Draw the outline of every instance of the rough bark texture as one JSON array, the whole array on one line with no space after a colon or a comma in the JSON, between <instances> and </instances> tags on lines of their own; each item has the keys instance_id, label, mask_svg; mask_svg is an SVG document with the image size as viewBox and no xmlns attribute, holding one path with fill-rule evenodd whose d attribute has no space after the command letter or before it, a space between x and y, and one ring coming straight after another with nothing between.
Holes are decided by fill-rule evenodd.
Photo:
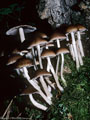
<instances>
[{"instance_id":1,"label":"rough bark texture","mask_svg":"<svg viewBox=\"0 0 90 120\"><path fill-rule=\"evenodd\" d=\"M38 9L38 13L41 19L48 19L48 23L52 25L53 27L57 27L61 25L62 24L66 24L64 23L69 24L71 23L71 16L72 12L71 7L72 6L77 3L77 0L40 0L40 1L37 8Z\"/></svg>"}]
</instances>

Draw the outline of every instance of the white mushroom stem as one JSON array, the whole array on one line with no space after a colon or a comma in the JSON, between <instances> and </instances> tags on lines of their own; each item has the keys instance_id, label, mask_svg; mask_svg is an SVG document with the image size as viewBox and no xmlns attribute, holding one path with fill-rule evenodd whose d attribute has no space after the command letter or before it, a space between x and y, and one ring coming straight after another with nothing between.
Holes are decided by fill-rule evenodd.
<instances>
[{"instance_id":1,"label":"white mushroom stem","mask_svg":"<svg viewBox=\"0 0 90 120\"><path fill-rule=\"evenodd\" d=\"M63 87L61 86L58 80L58 76L56 74L52 65L49 57L47 57L47 60L50 67L50 69L52 73L55 80L56 84L60 91L64 91Z\"/></svg>"},{"instance_id":2,"label":"white mushroom stem","mask_svg":"<svg viewBox=\"0 0 90 120\"><path fill-rule=\"evenodd\" d=\"M51 86L48 85L48 90L51 94L52 89Z\"/></svg>"},{"instance_id":3,"label":"white mushroom stem","mask_svg":"<svg viewBox=\"0 0 90 120\"><path fill-rule=\"evenodd\" d=\"M60 43L59 39L55 40L57 41L57 47L60 48Z\"/></svg>"},{"instance_id":4,"label":"white mushroom stem","mask_svg":"<svg viewBox=\"0 0 90 120\"><path fill-rule=\"evenodd\" d=\"M47 65L47 71L50 72L50 66L48 62Z\"/></svg>"},{"instance_id":5,"label":"white mushroom stem","mask_svg":"<svg viewBox=\"0 0 90 120\"><path fill-rule=\"evenodd\" d=\"M24 72L24 76L28 81L39 93L46 102L50 105L52 104L51 100L47 98L47 97L42 91L38 85L36 81L32 80L30 80L30 75L29 77L28 72L25 66L23 69Z\"/></svg>"},{"instance_id":6,"label":"white mushroom stem","mask_svg":"<svg viewBox=\"0 0 90 120\"><path fill-rule=\"evenodd\" d=\"M81 40L81 38L80 31L77 31L78 44L79 46L82 57L86 56L84 54L83 46Z\"/></svg>"},{"instance_id":7,"label":"white mushroom stem","mask_svg":"<svg viewBox=\"0 0 90 120\"><path fill-rule=\"evenodd\" d=\"M32 94L29 94L29 97L33 105L38 108L45 111L47 110L47 107L39 103L35 100L34 99Z\"/></svg>"},{"instance_id":8,"label":"white mushroom stem","mask_svg":"<svg viewBox=\"0 0 90 120\"><path fill-rule=\"evenodd\" d=\"M19 32L21 43L24 42L25 38L24 32L23 28L19 28Z\"/></svg>"},{"instance_id":9,"label":"white mushroom stem","mask_svg":"<svg viewBox=\"0 0 90 120\"><path fill-rule=\"evenodd\" d=\"M76 66L77 70L78 70L80 66L79 65L78 55L77 52L75 39L74 34L75 33L71 32L72 42L73 47L75 56L76 62Z\"/></svg>"},{"instance_id":10,"label":"white mushroom stem","mask_svg":"<svg viewBox=\"0 0 90 120\"><path fill-rule=\"evenodd\" d=\"M60 58L58 55L56 66L56 76L58 73L58 71ZM60 42L58 38L57 41L57 48L58 48L62 47L60 46Z\"/></svg>"},{"instance_id":11,"label":"white mushroom stem","mask_svg":"<svg viewBox=\"0 0 90 120\"><path fill-rule=\"evenodd\" d=\"M68 32L66 35L66 41L69 41Z\"/></svg>"},{"instance_id":12,"label":"white mushroom stem","mask_svg":"<svg viewBox=\"0 0 90 120\"><path fill-rule=\"evenodd\" d=\"M48 77L45 77L47 83L54 89L55 89L55 83L52 83L49 79Z\"/></svg>"},{"instance_id":13,"label":"white mushroom stem","mask_svg":"<svg viewBox=\"0 0 90 120\"><path fill-rule=\"evenodd\" d=\"M81 65L83 65L83 61L82 56L80 50L78 43L78 41L76 41L76 44L78 52L78 56L80 64Z\"/></svg>"},{"instance_id":14,"label":"white mushroom stem","mask_svg":"<svg viewBox=\"0 0 90 120\"><path fill-rule=\"evenodd\" d=\"M61 53L61 58L62 60L60 73L61 75L61 79L63 83L65 86L66 88L67 84L66 81L63 76L64 63L64 55L65 54Z\"/></svg>"},{"instance_id":15,"label":"white mushroom stem","mask_svg":"<svg viewBox=\"0 0 90 120\"><path fill-rule=\"evenodd\" d=\"M33 59L32 53L30 52L29 51L26 55L25 54L26 58Z\"/></svg>"},{"instance_id":16,"label":"white mushroom stem","mask_svg":"<svg viewBox=\"0 0 90 120\"><path fill-rule=\"evenodd\" d=\"M46 47L44 48L48 49L50 48L46 45Z\"/></svg>"},{"instance_id":17,"label":"white mushroom stem","mask_svg":"<svg viewBox=\"0 0 90 120\"><path fill-rule=\"evenodd\" d=\"M75 57L73 47L71 43L69 46L69 48L73 61L75 61Z\"/></svg>"},{"instance_id":18,"label":"white mushroom stem","mask_svg":"<svg viewBox=\"0 0 90 120\"><path fill-rule=\"evenodd\" d=\"M30 79L30 75L29 77L28 71L26 67L23 67L23 70L24 74L23 74L25 78L29 81Z\"/></svg>"},{"instance_id":19,"label":"white mushroom stem","mask_svg":"<svg viewBox=\"0 0 90 120\"><path fill-rule=\"evenodd\" d=\"M60 60L60 56L58 55L57 59L56 68L56 75L58 75L59 64Z\"/></svg>"},{"instance_id":20,"label":"white mushroom stem","mask_svg":"<svg viewBox=\"0 0 90 120\"><path fill-rule=\"evenodd\" d=\"M43 69L42 61L41 56L40 45L37 45L38 56L39 58L40 68Z\"/></svg>"},{"instance_id":21,"label":"white mushroom stem","mask_svg":"<svg viewBox=\"0 0 90 120\"><path fill-rule=\"evenodd\" d=\"M34 64L34 69L37 70L36 61L34 49L32 46L32 53L34 62L35 66Z\"/></svg>"},{"instance_id":22,"label":"white mushroom stem","mask_svg":"<svg viewBox=\"0 0 90 120\"><path fill-rule=\"evenodd\" d=\"M40 76L40 82L44 90L44 91L49 99L51 100L52 94L49 92L48 87L44 80L43 76Z\"/></svg>"},{"instance_id":23,"label":"white mushroom stem","mask_svg":"<svg viewBox=\"0 0 90 120\"><path fill-rule=\"evenodd\" d=\"M52 101L49 99L47 97L42 91L38 85L32 80L30 80L30 84L36 89L45 101L50 105L52 104Z\"/></svg>"},{"instance_id":24,"label":"white mushroom stem","mask_svg":"<svg viewBox=\"0 0 90 120\"><path fill-rule=\"evenodd\" d=\"M16 72L19 76L20 74L20 70L19 69L15 69Z\"/></svg>"}]
</instances>

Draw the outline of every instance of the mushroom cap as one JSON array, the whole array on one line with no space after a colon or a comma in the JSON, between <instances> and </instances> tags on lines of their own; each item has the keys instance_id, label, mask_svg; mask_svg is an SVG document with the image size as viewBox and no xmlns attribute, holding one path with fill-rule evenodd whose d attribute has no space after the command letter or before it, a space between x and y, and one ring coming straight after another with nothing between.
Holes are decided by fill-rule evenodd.
<instances>
[{"instance_id":1,"label":"mushroom cap","mask_svg":"<svg viewBox=\"0 0 90 120\"><path fill-rule=\"evenodd\" d=\"M77 31L77 27L73 25L71 26L70 26L66 29L66 33L76 32Z\"/></svg>"},{"instance_id":2,"label":"mushroom cap","mask_svg":"<svg viewBox=\"0 0 90 120\"><path fill-rule=\"evenodd\" d=\"M29 44L27 49L29 49L35 46L39 45L43 45L49 42L45 39L38 37L34 39L33 40L30 44Z\"/></svg>"},{"instance_id":3,"label":"mushroom cap","mask_svg":"<svg viewBox=\"0 0 90 120\"><path fill-rule=\"evenodd\" d=\"M43 33L45 32L36 31L34 34L34 37L38 37L46 39L44 38L48 38L47 34Z\"/></svg>"},{"instance_id":4,"label":"mushroom cap","mask_svg":"<svg viewBox=\"0 0 90 120\"><path fill-rule=\"evenodd\" d=\"M34 32L36 29L37 28L29 25L20 25L9 29L6 33L6 35L16 35L18 31L19 28L23 28L25 33L27 33Z\"/></svg>"},{"instance_id":5,"label":"mushroom cap","mask_svg":"<svg viewBox=\"0 0 90 120\"><path fill-rule=\"evenodd\" d=\"M53 75L49 72L43 69L40 69L36 71L34 79L36 79L40 77L40 76L44 76L49 77Z\"/></svg>"},{"instance_id":6,"label":"mushroom cap","mask_svg":"<svg viewBox=\"0 0 90 120\"><path fill-rule=\"evenodd\" d=\"M20 94L23 95L27 95L32 94L37 92L37 90L32 87L34 86L30 86L24 89L24 91Z\"/></svg>"},{"instance_id":7,"label":"mushroom cap","mask_svg":"<svg viewBox=\"0 0 90 120\"><path fill-rule=\"evenodd\" d=\"M15 63L18 59L22 58L22 56L17 54L15 54L11 55L8 59L7 64L8 65Z\"/></svg>"},{"instance_id":8,"label":"mushroom cap","mask_svg":"<svg viewBox=\"0 0 90 120\"><path fill-rule=\"evenodd\" d=\"M42 58L51 57L55 57L56 55L54 51L50 50L46 50L42 52L41 56Z\"/></svg>"},{"instance_id":9,"label":"mushroom cap","mask_svg":"<svg viewBox=\"0 0 90 120\"><path fill-rule=\"evenodd\" d=\"M57 31L58 32L54 32L50 37L50 42L56 40L56 39L60 39L60 41L67 38L66 37L64 34Z\"/></svg>"},{"instance_id":10,"label":"mushroom cap","mask_svg":"<svg viewBox=\"0 0 90 120\"><path fill-rule=\"evenodd\" d=\"M63 54L68 53L69 53L69 50L66 48L60 48L56 51L56 55L58 55L62 53L65 53Z\"/></svg>"},{"instance_id":11,"label":"mushroom cap","mask_svg":"<svg viewBox=\"0 0 90 120\"><path fill-rule=\"evenodd\" d=\"M22 54L27 53L28 53L28 50L20 50L16 48L17 49L15 49L11 52L14 54L24 53Z\"/></svg>"},{"instance_id":12,"label":"mushroom cap","mask_svg":"<svg viewBox=\"0 0 90 120\"><path fill-rule=\"evenodd\" d=\"M87 29L82 25L78 24L77 26L76 24L77 29L80 31L85 31Z\"/></svg>"},{"instance_id":13,"label":"mushroom cap","mask_svg":"<svg viewBox=\"0 0 90 120\"><path fill-rule=\"evenodd\" d=\"M15 66L16 70L18 68L26 67L30 67L33 66L33 61L27 58L20 58L22 59L18 59L16 62Z\"/></svg>"}]
</instances>

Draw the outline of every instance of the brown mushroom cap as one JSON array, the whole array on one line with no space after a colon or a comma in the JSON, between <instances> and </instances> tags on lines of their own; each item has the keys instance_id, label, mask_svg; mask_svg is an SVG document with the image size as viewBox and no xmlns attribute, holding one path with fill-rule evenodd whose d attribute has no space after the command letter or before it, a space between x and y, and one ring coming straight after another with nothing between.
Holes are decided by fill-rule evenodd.
<instances>
[{"instance_id":1,"label":"brown mushroom cap","mask_svg":"<svg viewBox=\"0 0 90 120\"><path fill-rule=\"evenodd\" d=\"M49 77L53 75L49 72L43 69L40 69L36 71L35 78L33 79L36 79L40 77L41 76L45 76Z\"/></svg>"},{"instance_id":2,"label":"brown mushroom cap","mask_svg":"<svg viewBox=\"0 0 90 120\"><path fill-rule=\"evenodd\" d=\"M55 57L56 55L54 51L50 50L46 50L42 52L41 56L42 58L49 57Z\"/></svg>"},{"instance_id":3,"label":"brown mushroom cap","mask_svg":"<svg viewBox=\"0 0 90 120\"><path fill-rule=\"evenodd\" d=\"M53 40L60 39L61 40L66 39L66 36L63 34L57 31L58 32L54 32L50 37L50 41L55 41Z\"/></svg>"},{"instance_id":4,"label":"brown mushroom cap","mask_svg":"<svg viewBox=\"0 0 90 120\"><path fill-rule=\"evenodd\" d=\"M78 24L77 26L76 24L77 29L80 31L85 31L87 29L82 25Z\"/></svg>"},{"instance_id":5,"label":"brown mushroom cap","mask_svg":"<svg viewBox=\"0 0 90 120\"><path fill-rule=\"evenodd\" d=\"M73 25L71 26L70 26L66 29L66 33L75 32L77 31L77 27Z\"/></svg>"},{"instance_id":6,"label":"brown mushroom cap","mask_svg":"<svg viewBox=\"0 0 90 120\"><path fill-rule=\"evenodd\" d=\"M37 31L34 33L34 37L47 38L48 38L47 34L44 33L39 31Z\"/></svg>"},{"instance_id":7,"label":"brown mushroom cap","mask_svg":"<svg viewBox=\"0 0 90 120\"><path fill-rule=\"evenodd\" d=\"M62 53L69 53L69 50L66 48L60 48L56 51L56 55L58 55Z\"/></svg>"},{"instance_id":8,"label":"brown mushroom cap","mask_svg":"<svg viewBox=\"0 0 90 120\"><path fill-rule=\"evenodd\" d=\"M15 63L18 59L22 58L22 56L17 54L14 54L8 58L7 65L9 65Z\"/></svg>"},{"instance_id":9,"label":"brown mushroom cap","mask_svg":"<svg viewBox=\"0 0 90 120\"><path fill-rule=\"evenodd\" d=\"M27 58L22 58L18 60L17 61L15 65L15 69L16 68L29 67L33 66L33 64L32 60L31 60Z\"/></svg>"},{"instance_id":10,"label":"brown mushroom cap","mask_svg":"<svg viewBox=\"0 0 90 120\"><path fill-rule=\"evenodd\" d=\"M24 90L21 94L22 95L27 95L32 94L36 92L37 92L37 90L31 86L30 86L25 89Z\"/></svg>"},{"instance_id":11,"label":"brown mushroom cap","mask_svg":"<svg viewBox=\"0 0 90 120\"><path fill-rule=\"evenodd\" d=\"M15 48L12 52L12 54L17 54L22 53L25 54L23 53L28 53L28 50L20 50L16 48L16 50Z\"/></svg>"},{"instance_id":12,"label":"brown mushroom cap","mask_svg":"<svg viewBox=\"0 0 90 120\"><path fill-rule=\"evenodd\" d=\"M27 33L34 32L36 29L37 28L29 25L20 25L15 27L14 27L10 29L6 32L6 35L16 35L18 31L19 28L23 28L25 33Z\"/></svg>"},{"instance_id":13,"label":"brown mushroom cap","mask_svg":"<svg viewBox=\"0 0 90 120\"><path fill-rule=\"evenodd\" d=\"M26 49L29 49L35 46L39 45L43 45L47 43L48 43L48 41L42 38L38 37L34 39L33 40L28 46L30 46Z\"/></svg>"}]
</instances>

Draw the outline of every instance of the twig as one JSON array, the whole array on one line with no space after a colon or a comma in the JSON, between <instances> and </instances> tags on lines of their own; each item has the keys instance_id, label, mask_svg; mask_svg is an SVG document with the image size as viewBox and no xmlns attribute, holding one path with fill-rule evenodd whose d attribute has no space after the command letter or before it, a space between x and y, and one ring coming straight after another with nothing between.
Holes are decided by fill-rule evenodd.
<instances>
[{"instance_id":1,"label":"twig","mask_svg":"<svg viewBox=\"0 0 90 120\"><path fill-rule=\"evenodd\" d=\"M4 113L2 117L3 120L10 107L13 101L13 100L16 96L10 101L10 102Z\"/></svg>"},{"instance_id":2,"label":"twig","mask_svg":"<svg viewBox=\"0 0 90 120\"><path fill-rule=\"evenodd\" d=\"M18 117L12 117L8 118L8 120L33 120L30 118ZM0 120L7 120L7 118L0 118Z\"/></svg>"}]
</instances>

